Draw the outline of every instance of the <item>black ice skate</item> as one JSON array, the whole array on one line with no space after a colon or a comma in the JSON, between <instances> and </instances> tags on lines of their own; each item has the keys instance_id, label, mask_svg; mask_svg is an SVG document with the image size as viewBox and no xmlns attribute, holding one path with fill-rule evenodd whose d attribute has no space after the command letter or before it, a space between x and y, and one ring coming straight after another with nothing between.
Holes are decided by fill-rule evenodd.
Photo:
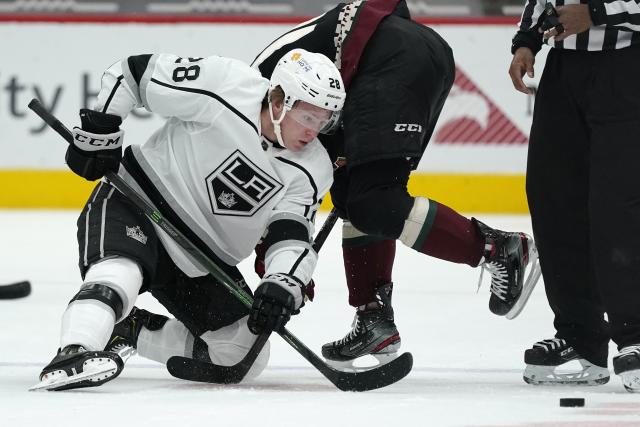
<instances>
[{"instance_id":1,"label":"black ice skate","mask_svg":"<svg viewBox=\"0 0 640 427\"><path fill-rule=\"evenodd\" d=\"M627 391L635 393L640 393L640 343L622 348L618 355L614 356L613 361L614 372L621 377L623 384Z\"/></svg>"},{"instance_id":2,"label":"black ice skate","mask_svg":"<svg viewBox=\"0 0 640 427\"><path fill-rule=\"evenodd\" d=\"M536 385L599 385L607 383L610 377L608 369L594 364L581 357L564 339L555 338L536 342L532 348L525 351L525 360L526 366L523 376L525 383ZM574 361L581 366L571 369L564 365Z\"/></svg>"},{"instance_id":3,"label":"black ice skate","mask_svg":"<svg viewBox=\"0 0 640 427\"><path fill-rule=\"evenodd\" d=\"M541 274L536 247L531 237L523 233L506 232L490 228L474 218L472 220L486 240L484 257L480 264L482 268L479 283L479 287L482 280L484 270L488 270L491 275L491 294L489 302L490 311L497 315L504 316L508 319L512 319L519 315L530 296ZM524 280L527 265L531 266L528 277Z\"/></svg>"},{"instance_id":4,"label":"black ice skate","mask_svg":"<svg viewBox=\"0 0 640 427\"><path fill-rule=\"evenodd\" d=\"M352 325L352 329L343 339L322 345L322 355L333 364L342 367L353 367L353 360L366 355L373 355L381 365L388 362L396 357L401 344L400 336L394 322L393 310L391 304L391 294L392 284L381 286L377 291L378 299L376 308L357 311Z\"/></svg>"},{"instance_id":5,"label":"black ice skate","mask_svg":"<svg viewBox=\"0 0 640 427\"><path fill-rule=\"evenodd\" d=\"M105 351L113 352L119 355L124 362L137 353L137 343L140 332L143 326L150 330L157 330L162 328L168 319L166 316L158 315L136 307L133 307L128 316L114 326L113 332L105 349Z\"/></svg>"},{"instance_id":6,"label":"black ice skate","mask_svg":"<svg viewBox=\"0 0 640 427\"><path fill-rule=\"evenodd\" d=\"M69 345L60 350L54 358L43 370L40 375L40 383L29 390L50 390L54 391L97 386L116 378L121 373L124 364L118 355L110 352L100 351L88 351L80 345Z\"/></svg>"}]
</instances>

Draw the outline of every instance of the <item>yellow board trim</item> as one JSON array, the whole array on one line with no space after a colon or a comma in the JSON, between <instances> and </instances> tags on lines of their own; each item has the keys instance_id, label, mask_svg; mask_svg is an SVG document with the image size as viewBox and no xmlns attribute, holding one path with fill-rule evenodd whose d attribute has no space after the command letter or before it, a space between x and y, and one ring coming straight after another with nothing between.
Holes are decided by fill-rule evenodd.
<instances>
[{"instance_id":1,"label":"yellow board trim","mask_svg":"<svg viewBox=\"0 0 640 427\"><path fill-rule=\"evenodd\" d=\"M87 181L68 171L60 170L0 170L0 208L43 209L81 209L97 182Z\"/></svg>"},{"instance_id":2,"label":"yellow board trim","mask_svg":"<svg viewBox=\"0 0 640 427\"><path fill-rule=\"evenodd\" d=\"M520 214L528 213L525 191L525 177L521 175L430 174L422 173L414 173L409 180L409 192L413 195L419 195L435 200L461 212ZM81 209L96 184L82 179L70 172L61 170L0 170L0 208L41 209ZM330 198L328 195L321 208L327 210L331 208Z\"/></svg>"},{"instance_id":3,"label":"yellow board trim","mask_svg":"<svg viewBox=\"0 0 640 427\"><path fill-rule=\"evenodd\" d=\"M450 174L413 173L410 178L408 187L410 195L426 197L448 206L459 212L514 214L529 214L526 196L524 175ZM330 209L332 205L328 195L322 206L323 209Z\"/></svg>"}]
</instances>

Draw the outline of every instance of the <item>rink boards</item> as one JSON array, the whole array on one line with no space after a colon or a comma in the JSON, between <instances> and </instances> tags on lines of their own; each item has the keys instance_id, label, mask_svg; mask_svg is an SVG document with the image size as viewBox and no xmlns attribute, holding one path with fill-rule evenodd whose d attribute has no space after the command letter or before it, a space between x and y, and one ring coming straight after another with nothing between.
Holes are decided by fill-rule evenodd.
<instances>
[{"instance_id":1,"label":"rink boards","mask_svg":"<svg viewBox=\"0 0 640 427\"><path fill-rule=\"evenodd\" d=\"M261 23L217 22L172 24L143 22L128 23L127 22L0 22L0 39L14 42L3 43L0 51L7 60L0 64L0 208L75 208L82 205L93 185L70 174L64 164L65 144L25 107L31 98L37 97L68 126L76 125L78 108L92 105L99 89L101 73L112 63L130 55L157 52L169 52L187 56L220 55L234 57L249 62L268 42L292 27L289 23ZM513 23L479 22L458 24L443 21L432 24L449 42L453 48L457 66L456 81L424 158L410 182L410 191L414 194L420 193L464 211L519 213L527 212L524 184L528 130L530 126L533 98L517 93L512 87L507 72L511 57L509 52L510 40L515 28ZM125 121L125 144L141 143L162 123L162 119L139 110ZM545 50L538 57L538 76L541 72Z\"/></svg>"}]
</instances>

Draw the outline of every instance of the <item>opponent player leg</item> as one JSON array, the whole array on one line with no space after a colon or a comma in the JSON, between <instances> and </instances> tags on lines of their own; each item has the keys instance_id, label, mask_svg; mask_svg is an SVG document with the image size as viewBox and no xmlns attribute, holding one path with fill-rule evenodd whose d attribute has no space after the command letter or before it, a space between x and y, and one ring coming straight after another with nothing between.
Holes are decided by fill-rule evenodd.
<instances>
[{"instance_id":1,"label":"opponent player leg","mask_svg":"<svg viewBox=\"0 0 640 427\"><path fill-rule=\"evenodd\" d=\"M358 230L374 235L398 239L408 246L418 251L437 258L474 267L480 265L491 273L491 295L489 306L492 312L512 318L520 312L538 278L535 274L537 254L532 238L523 233L513 233L494 229L474 219L467 219L450 208L433 200L422 197L413 198L407 192L406 187L410 166L405 159L388 159L352 168L350 179L350 197L348 203L348 214L351 221ZM525 271L529 265L529 277L524 281Z\"/></svg>"},{"instance_id":2,"label":"opponent player leg","mask_svg":"<svg viewBox=\"0 0 640 427\"><path fill-rule=\"evenodd\" d=\"M392 285L392 272L395 253L395 239L389 239L368 235L356 229L346 218L346 200L348 189L348 176L346 167L341 167L334 175L334 183L331 190L333 204L343 220L342 235L342 249L346 280L349 292L349 304L357 310L351 332L342 339L322 345L322 353L325 358L336 361L349 361L372 352L381 357L394 357L400 345L400 337L394 322L393 313L390 302ZM383 311L381 306L378 292L384 292L390 301ZM373 331L373 336L369 335L368 331Z\"/></svg>"}]
</instances>

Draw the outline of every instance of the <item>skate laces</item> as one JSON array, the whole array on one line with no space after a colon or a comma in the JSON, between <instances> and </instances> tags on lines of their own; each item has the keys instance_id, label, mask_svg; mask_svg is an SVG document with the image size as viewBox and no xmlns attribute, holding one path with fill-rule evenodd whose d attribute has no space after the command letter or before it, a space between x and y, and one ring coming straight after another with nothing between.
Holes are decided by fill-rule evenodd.
<instances>
[{"instance_id":1,"label":"skate laces","mask_svg":"<svg viewBox=\"0 0 640 427\"><path fill-rule=\"evenodd\" d=\"M346 343L346 342L350 341L354 338L361 332L363 323L360 319L360 314L361 313L357 312L352 323L352 330L343 338L336 342L337 345L341 345Z\"/></svg>"},{"instance_id":2,"label":"skate laces","mask_svg":"<svg viewBox=\"0 0 640 427\"><path fill-rule=\"evenodd\" d=\"M478 283L477 290L478 292L482 284L483 274L486 269L491 274L491 282L490 291L500 299L506 301L506 296L509 286L509 281L507 269L503 263L495 261L490 261L482 264L481 267L480 277Z\"/></svg>"},{"instance_id":3,"label":"skate laces","mask_svg":"<svg viewBox=\"0 0 640 427\"><path fill-rule=\"evenodd\" d=\"M541 348L548 353L552 351L557 350L566 346L567 344L566 340L561 338L555 338L543 340L538 342L533 345L534 349L536 347Z\"/></svg>"},{"instance_id":4,"label":"skate laces","mask_svg":"<svg viewBox=\"0 0 640 427\"><path fill-rule=\"evenodd\" d=\"M619 351L618 357L621 356L629 354L635 354L639 356L640 356L640 344L635 344L633 345L627 346L623 348Z\"/></svg>"}]
</instances>

